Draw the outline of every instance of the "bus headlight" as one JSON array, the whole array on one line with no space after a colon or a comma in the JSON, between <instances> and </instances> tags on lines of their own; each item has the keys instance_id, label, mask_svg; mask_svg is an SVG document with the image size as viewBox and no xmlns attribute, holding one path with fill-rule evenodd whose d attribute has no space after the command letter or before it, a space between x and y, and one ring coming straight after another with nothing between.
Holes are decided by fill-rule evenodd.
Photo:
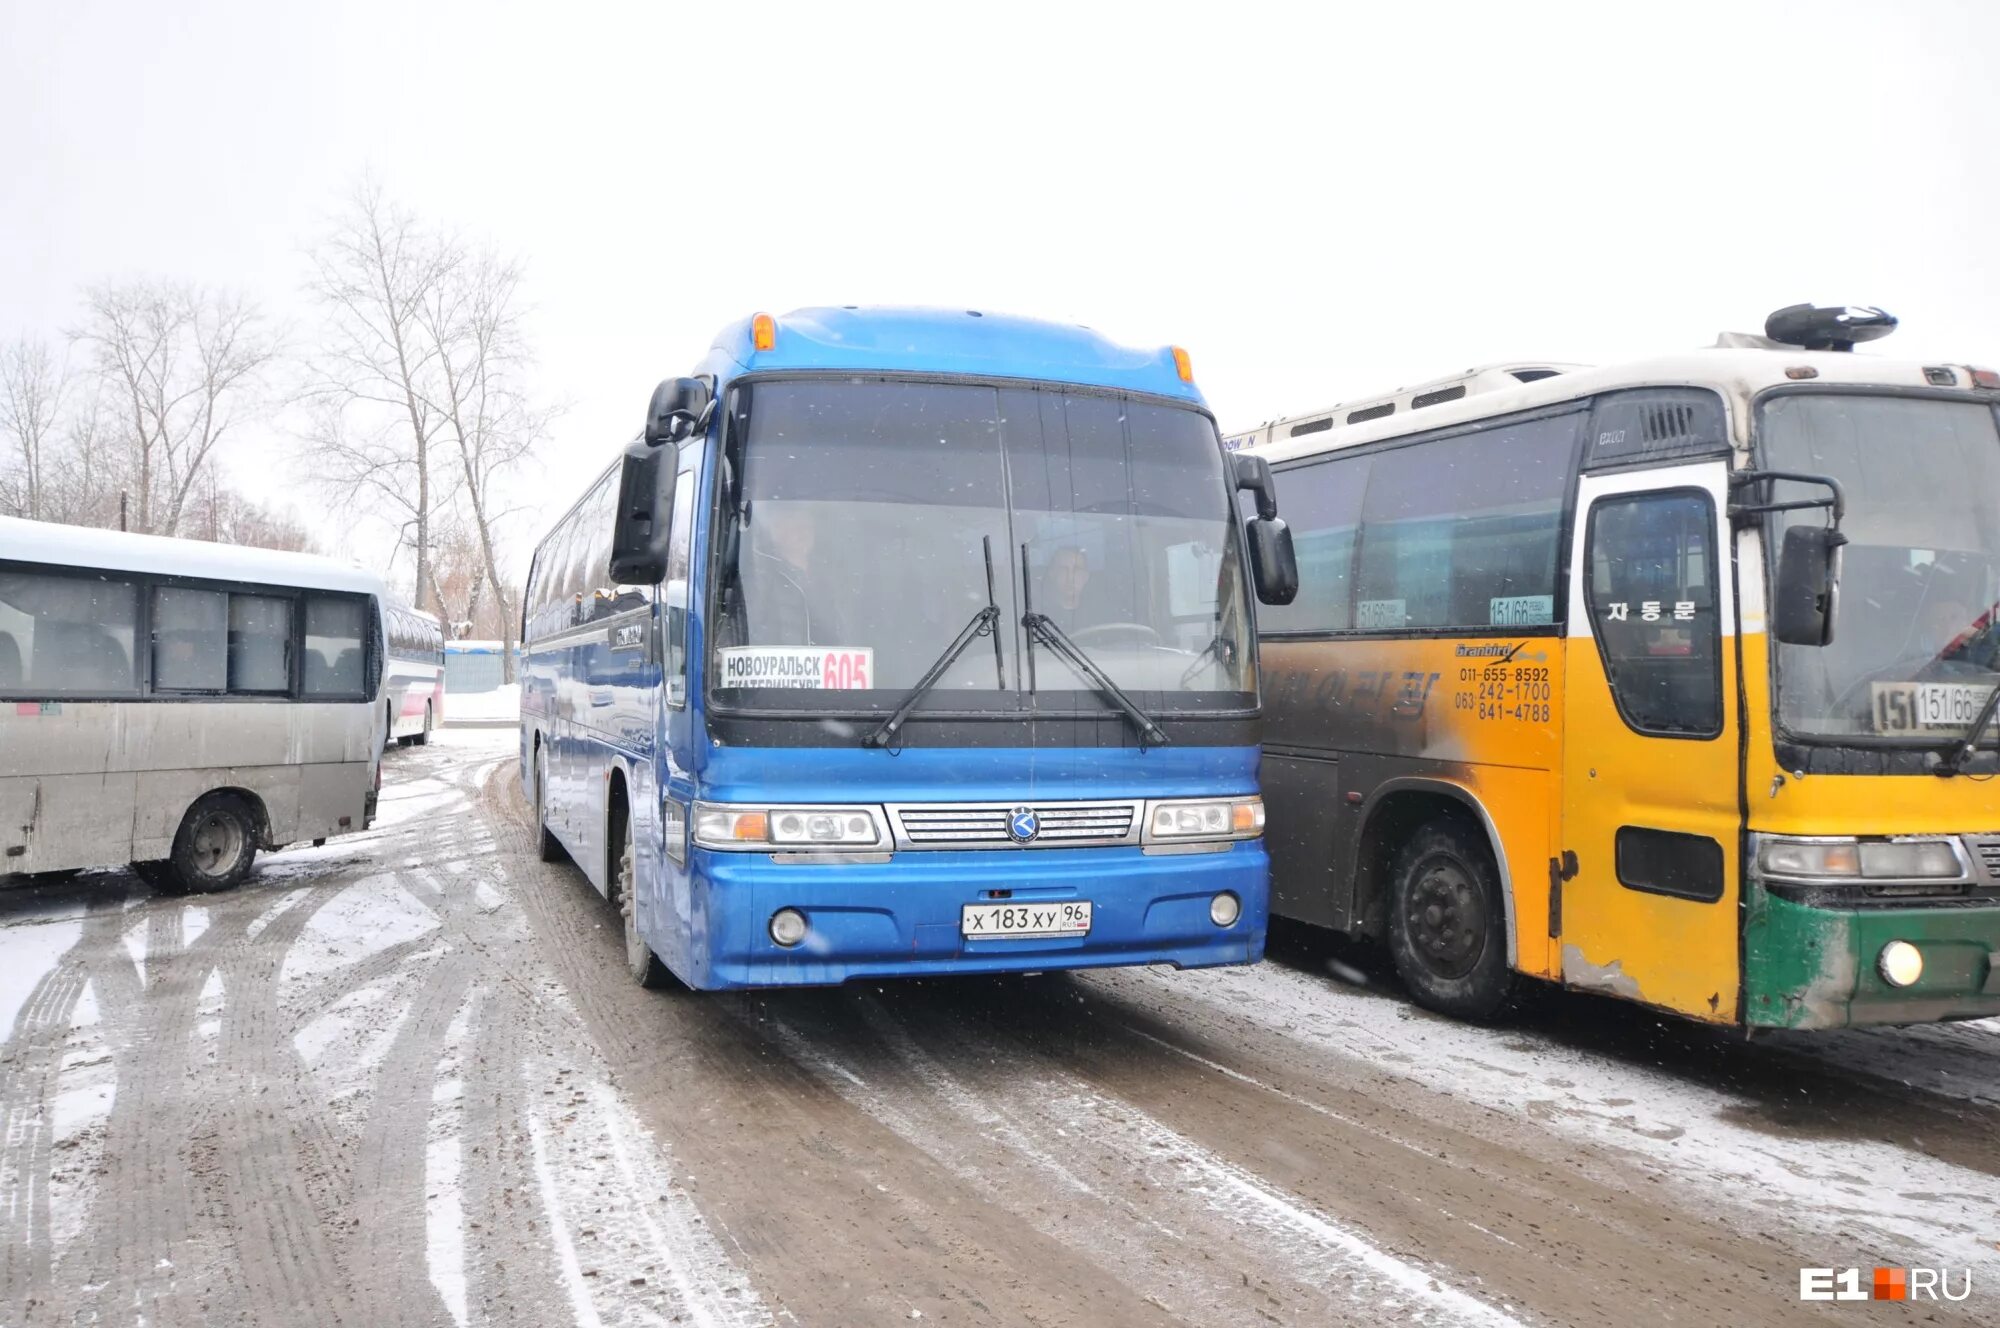
<instances>
[{"instance_id":1,"label":"bus headlight","mask_svg":"<svg viewBox=\"0 0 2000 1328\"><path fill-rule=\"evenodd\" d=\"M1758 865L1763 876L1796 880L1914 880L1949 881L1965 879L1969 870L1954 840L1948 838L1869 841L1850 839L1809 840L1764 835L1759 842Z\"/></svg>"},{"instance_id":2,"label":"bus headlight","mask_svg":"<svg viewBox=\"0 0 2000 1328\"><path fill-rule=\"evenodd\" d=\"M1910 987L1920 979L1924 965L1921 951L1914 944L1901 940L1892 940L1883 946L1878 956L1877 967L1882 978L1891 985L1900 988Z\"/></svg>"},{"instance_id":3,"label":"bus headlight","mask_svg":"<svg viewBox=\"0 0 2000 1328\"><path fill-rule=\"evenodd\" d=\"M1201 840L1249 839L1262 834L1264 827L1264 809L1260 797L1148 802L1142 843Z\"/></svg>"},{"instance_id":4,"label":"bus headlight","mask_svg":"<svg viewBox=\"0 0 2000 1328\"><path fill-rule=\"evenodd\" d=\"M868 806L760 806L696 803L693 814L693 838L699 846L717 849L755 850L781 848L863 849L878 847L886 841L884 816L879 808Z\"/></svg>"}]
</instances>

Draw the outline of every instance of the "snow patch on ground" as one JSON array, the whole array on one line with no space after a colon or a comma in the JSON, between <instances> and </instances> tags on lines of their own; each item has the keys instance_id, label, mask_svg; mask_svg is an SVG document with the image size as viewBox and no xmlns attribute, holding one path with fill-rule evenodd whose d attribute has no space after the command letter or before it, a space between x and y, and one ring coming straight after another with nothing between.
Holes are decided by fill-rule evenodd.
<instances>
[{"instance_id":1,"label":"snow patch on ground","mask_svg":"<svg viewBox=\"0 0 2000 1328\"><path fill-rule=\"evenodd\" d=\"M1012 1210L1055 1239L1087 1253L1121 1281L1157 1287L1163 1308L1192 1322L1215 1321L1241 1307L1233 1278L1211 1270L1254 1269L1312 1288L1324 1301L1311 1310L1442 1324L1511 1325L1510 1315L1442 1282L1438 1271L1396 1257L1302 1201L1254 1177L1132 1106L1097 1092L1074 1076L1018 1073L970 1086L873 1004L865 1007L870 1026L918 1083L874 1085L781 1019L770 1026L793 1057L829 1082L838 1093L1003 1208ZM1214 1262L1188 1260L1165 1276L1155 1263L1158 1235L1216 1255ZM1083 1201L1051 1210L1039 1179L1081 1196Z\"/></svg>"},{"instance_id":2,"label":"snow patch on ground","mask_svg":"<svg viewBox=\"0 0 2000 1328\"><path fill-rule=\"evenodd\" d=\"M1705 1192L1755 1210L1754 1224L1778 1221L1851 1243L1852 1229L1874 1230L1893 1240L1877 1248L1907 1250L1913 1262L1979 1267L1982 1277L2000 1276L2000 1260L1990 1236L2000 1225L2000 1202L1989 1176L1891 1144L1758 1129L1729 1118L1757 1107L1722 1086L1573 1049L1529 1031L1483 1029L1413 1012L1403 1003L1360 995L1275 964L1252 969L1215 969L1168 974L1134 969L1139 979L1203 1001L1285 1036L1307 1041L1448 1095L1642 1158L1666 1178L1699 1185Z\"/></svg>"},{"instance_id":3,"label":"snow patch on ground","mask_svg":"<svg viewBox=\"0 0 2000 1328\"><path fill-rule=\"evenodd\" d=\"M520 710L520 688L517 682L482 692L452 693L447 696L445 706L445 725L467 721L518 721Z\"/></svg>"},{"instance_id":4,"label":"snow patch on ground","mask_svg":"<svg viewBox=\"0 0 2000 1328\"><path fill-rule=\"evenodd\" d=\"M104 1034L96 1001L87 986L70 1020L55 1081L37 1128L47 1129L51 1147L49 1212L51 1247L57 1254L84 1232L97 1196L96 1178L101 1168L105 1124L116 1098L118 1082L116 1062Z\"/></svg>"},{"instance_id":5,"label":"snow patch on ground","mask_svg":"<svg viewBox=\"0 0 2000 1328\"><path fill-rule=\"evenodd\" d=\"M427 1133L425 1168L426 1220L426 1259L429 1278L460 1328L467 1324L467 1285L465 1263L465 1224L461 1183L462 1159L462 1087L463 1050L476 996L463 1002L449 1027L436 1070Z\"/></svg>"},{"instance_id":6,"label":"snow patch on ground","mask_svg":"<svg viewBox=\"0 0 2000 1328\"><path fill-rule=\"evenodd\" d=\"M341 889L337 896L316 911L287 953L280 976L282 983L343 967L389 947L418 938L439 927L440 919L389 874L371 875Z\"/></svg>"},{"instance_id":7,"label":"snow patch on ground","mask_svg":"<svg viewBox=\"0 0 2000 1328\"><path fill-rule=\"evenodd\" d=\"M705 1328L745 1328L775 1322L747 1280L732 1264L717 1236L688 1193L671 1175L671 1157L606 1081L544 1066L531 1073L531 1083L559 1085L551 1107L527 1113L536 1179L562 1275L578 1324L658 1319Z\"/></svg>"},{"instance_id":8,"label":"snow patch on ground","mask_svg":"<svg viewBox=\"0 0 2000 1328\"><path fill-rule=\"evenodd\" d=\"M83 922L79 919L64 918L51 921L16 923L0 928L0 1042L10 1037L20 1016L46 973L56 967L81 936Z\"/></svg>"},{"instance_id":9,"label":"snow patch on ground","mask_svg":"<svg viewBox=\"0 0 2000 1328\"><path fill-rule=\"evenodd\" d=\"M247 926L245 933L247 939L254 939L280 916L306 897L309 891L301 888L290 891L270 906Z\"/></svg>"}]
</instances>

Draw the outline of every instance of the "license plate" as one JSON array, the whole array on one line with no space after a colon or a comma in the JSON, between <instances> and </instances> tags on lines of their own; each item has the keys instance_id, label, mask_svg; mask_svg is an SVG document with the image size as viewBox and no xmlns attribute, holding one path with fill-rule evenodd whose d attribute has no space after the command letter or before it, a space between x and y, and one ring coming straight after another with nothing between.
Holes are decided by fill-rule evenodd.
<instances>
[{"instance_id":1,"label":"license plate","mask_svg":"<svg viewBox=\"0 0 2000 1328\"><path fill-rule=\"evenodd\" d=\"M1091 927L1092 907L1091 901L1060 901L1045 903L1011 903L961 906L961 934L965 939L1075 937L1087 935Z\"/></svg>"},{"instance_id":2,"label":"license plate","mask_svg":"<svg viewBox=\"0 0 2000 1328\"><path fill-rule=\"evenodd\" d=\"M1886 734L1920 733L1938 730L1964 730L1976 719L1991 693L1991 687L1962 684L1933 683L1875 683L1872 687L1872 721L1876 732Z\"/></svg>"}]
</instances>

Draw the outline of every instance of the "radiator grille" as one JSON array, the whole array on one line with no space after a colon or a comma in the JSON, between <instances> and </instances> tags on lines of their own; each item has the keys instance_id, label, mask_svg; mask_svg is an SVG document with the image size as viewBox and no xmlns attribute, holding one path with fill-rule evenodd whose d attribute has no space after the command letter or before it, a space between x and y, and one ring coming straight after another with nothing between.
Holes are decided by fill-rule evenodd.
<instances>
[{"instance_id":1,"label":"radiator grille","mask_svg":"<svg viewBox=\"0 0 2000 1328\"><path fill-rule=\"evenodd\" d=\"M1112 803L1030 803L1039 823L1038 834L1026 845L1018 845L1008 831L1015 804L935 804L889 807L899 845L909 848L978 848L1088 846L1134 842L1138 803L1116 802Z\"/></svg>"}]
</instances>

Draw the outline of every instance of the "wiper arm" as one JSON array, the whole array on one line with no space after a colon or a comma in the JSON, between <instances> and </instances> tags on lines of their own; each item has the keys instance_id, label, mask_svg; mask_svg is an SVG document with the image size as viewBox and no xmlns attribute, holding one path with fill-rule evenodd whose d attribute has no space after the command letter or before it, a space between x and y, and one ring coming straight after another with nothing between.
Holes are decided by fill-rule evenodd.
<instances>
[{"instance_id":1,"label":"wiper arm","mask_svg":"<svg viewBox=\"0 0 2000 1328\"><path fill-rule=\"evenodd\" d=\"M998 687L1003 691L1006 686L1002 648L996 631L1001 614L996 602L990 536L984 539L988 600L986 606L978 610L887 719L863 739L863 746L871 748L885 747L895 741L903 725L914 708L977 637L984 635L993 636Z\"/></svg>"},{"instance_id":2,"label":"wiper arm","mask_svg":"<svg viewBox=\"0 0 2000 1328\"><path fill-rule=\"evenodd\" d=\"M1114 681L1100 668L1046 615L1030 611L1024 614L1022 622L1029 632L1030 640L1039 640L1068 662L1080 673L1089 679L1103 695L1119 708L1139 733L1142 752L1148 744L1165 745L1170 741L1164 730L1120 689Z\"/></svg>"},{"instance_id":3,"label":"wiper arm","mask_svg":"<svg viewBox=\"0 0 2000 1328\"><path fill-rule=\"evenodd\" d=\"M1966 732L1943 751L1937 773L1943 777L1951 777L1960 773L1964 765L1974 757L1978 740L2000 709L2000 678L1996 678L1996 683L1980 712Z\"/></svg>"}]
</instances>

